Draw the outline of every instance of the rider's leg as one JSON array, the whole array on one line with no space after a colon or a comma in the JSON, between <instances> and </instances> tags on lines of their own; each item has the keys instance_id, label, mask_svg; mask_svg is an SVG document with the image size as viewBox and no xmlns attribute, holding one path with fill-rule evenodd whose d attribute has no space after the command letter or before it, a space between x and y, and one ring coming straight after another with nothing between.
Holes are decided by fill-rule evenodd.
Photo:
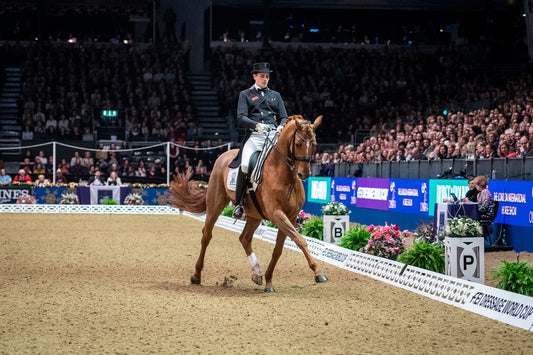
<instances>
[{"instance_id":1,"label":"rider's leg","mask_svg":"<svg viewBox=\"0 0 533 355\"><path fill-rule=\"evenodd\" d=\"M239 219L242 218L244 211L243 203L245 195L248 179L248 167L250 158L253 153L257 150L254 143L254 141L251 136L245 144L243 148L241 160L241 164L240 169L238 175L235 193L236 193L235 201L235 205L233 213L233 218Z\"/></svg>"}]
</instances>

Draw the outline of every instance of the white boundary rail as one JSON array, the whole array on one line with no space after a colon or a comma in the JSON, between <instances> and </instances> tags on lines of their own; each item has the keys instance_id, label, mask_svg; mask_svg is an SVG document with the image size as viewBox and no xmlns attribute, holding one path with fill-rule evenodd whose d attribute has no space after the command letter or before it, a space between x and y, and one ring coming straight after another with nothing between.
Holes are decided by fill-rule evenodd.
<instances>
[{"instance_id":1,"label":"white boundary rail","mask_svg":"<svg viewBox=\"0 0 533 355\"><path fill-rule=\"evenodd\" d=\"M315 258L341 268L370 277L415 293L527 330L533 331L533 297L526 296L452 277L411 266L387 259L350 250L312 238L305 237L310 251ZM142 206L120 205L116 206L96 205L30 205L0 204L0 213L84 213L107 214L179 214L179 210L170 206ZM215 226L241 233L245 223L228 217L220 216ZM277 229L261 226L255 231L254 238L272 243L276 243ZM293 241L287 238L285 242L285 247L293 250L300 251ZM205 215L199 215L183 212L183 215L188 216L201 221L205 221Z\"/></svg>"}]
</instances>

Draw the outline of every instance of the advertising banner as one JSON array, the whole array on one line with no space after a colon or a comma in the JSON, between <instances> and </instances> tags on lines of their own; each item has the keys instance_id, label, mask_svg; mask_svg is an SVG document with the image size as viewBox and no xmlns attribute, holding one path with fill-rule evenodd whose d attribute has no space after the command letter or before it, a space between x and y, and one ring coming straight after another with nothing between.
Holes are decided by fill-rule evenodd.
<instances>
[{"instance_id":1,"label":"advertising banner","mask_svg":"<svg viewBox=\"0 0 533 355\"><path fill-rule=\"evenodd\" d=\"M389 184L389 201L388 210L393 211L407 213L428 215L429 207L429 180L421 179L417 180L397 179L390 179Z\"/></svg>"},{"instance_id":2,"label":"advertising banner","mask_svg":"<svg viewBox=\"0 0 533 355\"><path fill-rule=\"evenodd\" d=\"M337 201L342 203L348 206L356 206L357 180L353 178L331 178L331 201Z\"/></svg>"},{"instance_id":3,"label":"advertising banner","mask_svg":"<svg viewBox=\"0 0 533 355\"><path fill-rule=\"evenodd\" d=\"M327 177L314 177L308 179L308 193L307 200L310 202L321 203L325 204L329 202L331 193L330 192L330 183L331 178Z\"/></svg>"},{"instance_id":4,"label":"advertising banner","mask_svg":"<svg viewBox=\"0 0 533 355\"><path fill-rule=\"evenodd\" d=\"M373 209L387 210L388 208L389 179L363 178L357 178L357 207L361 207Z\"/></svg>"},{"instance_id":5,"label":"advertising banner","mask_svg":"<svg viewBox=\"0 0 533 355\"><path fill-rule=\"evenodd\" d=\"M499 210L495 222L500 223L521 226L533 226L533 181L490 181L488 187L495 201L499 201Z\"/></svg>"},{"instance_id":6,"label":"advertising banner","mask_svg":"<svg viewBox=\"0 0 533 355\"><path fill-rule=\"evenodd\" d=\"M469 189L468 180L464 179L460 180L437 180L433 179L429 181L429 215L434 216L434 207L435 203L442 203L446 199L453 199L453 193L459 200L463 199L466 193Z\"/></svg>"},{"instance_id":7,"label":"advertising banner","mask_svg":"<svg viewBox=\"0 0 533 355\"><path fill-rule=\"evenodd\" d=\"M15 204L17 200L21 195L25 194L32 195L33 191L34 190L30 187L0 187L0 203L3 204Z\"/></svg>"}]
</instances>

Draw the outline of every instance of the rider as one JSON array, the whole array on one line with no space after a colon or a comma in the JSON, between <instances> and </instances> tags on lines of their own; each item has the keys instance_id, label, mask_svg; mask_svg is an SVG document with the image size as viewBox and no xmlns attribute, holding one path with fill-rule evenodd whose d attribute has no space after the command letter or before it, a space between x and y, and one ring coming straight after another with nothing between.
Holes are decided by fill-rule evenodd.
<instances>
[{"instance_id":1,"label":"rider","mask_svg":"<svg viewBox=\"0 0 533 355\"><path fill-rule=\"evenodd\" d=\"M287 112L280 94L276 91L272 90L267 87L270 77L270 64L266 62L253 63L252 74L255 82L253 86L240 92L239 96L237 114L238 123L247 129L243 144L239 155L236 160L241 156L240 165L237 181L235 201L235 205L233 213L233 217L237 219L242 218L244 212L243 203L249 172L248 170L250 158L254 152L261 150L268 136L268 133L276 128L278 133L287 119Z\"/></svg>"}]
</instances>

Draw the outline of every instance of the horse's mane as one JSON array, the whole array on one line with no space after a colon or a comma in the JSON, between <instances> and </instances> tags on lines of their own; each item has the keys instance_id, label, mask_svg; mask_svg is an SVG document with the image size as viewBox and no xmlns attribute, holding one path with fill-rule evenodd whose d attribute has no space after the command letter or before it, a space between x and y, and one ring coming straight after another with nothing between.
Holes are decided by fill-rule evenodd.
<instances>
[{"instance_id":1,"label":"horse's mane","mask_svg":"<svg viewBox=\"0 0 533 355\"><path fill-rule=\"evenodd\" d=\"M298 121L301 125L301 126L306 132L307 133L312 133L308 131L310 130L314 130L314 127L312 127L312 123L304 118L302 115L292 115L287 118L282 130L292 121Z\"/></svg>"}]
</instances>

